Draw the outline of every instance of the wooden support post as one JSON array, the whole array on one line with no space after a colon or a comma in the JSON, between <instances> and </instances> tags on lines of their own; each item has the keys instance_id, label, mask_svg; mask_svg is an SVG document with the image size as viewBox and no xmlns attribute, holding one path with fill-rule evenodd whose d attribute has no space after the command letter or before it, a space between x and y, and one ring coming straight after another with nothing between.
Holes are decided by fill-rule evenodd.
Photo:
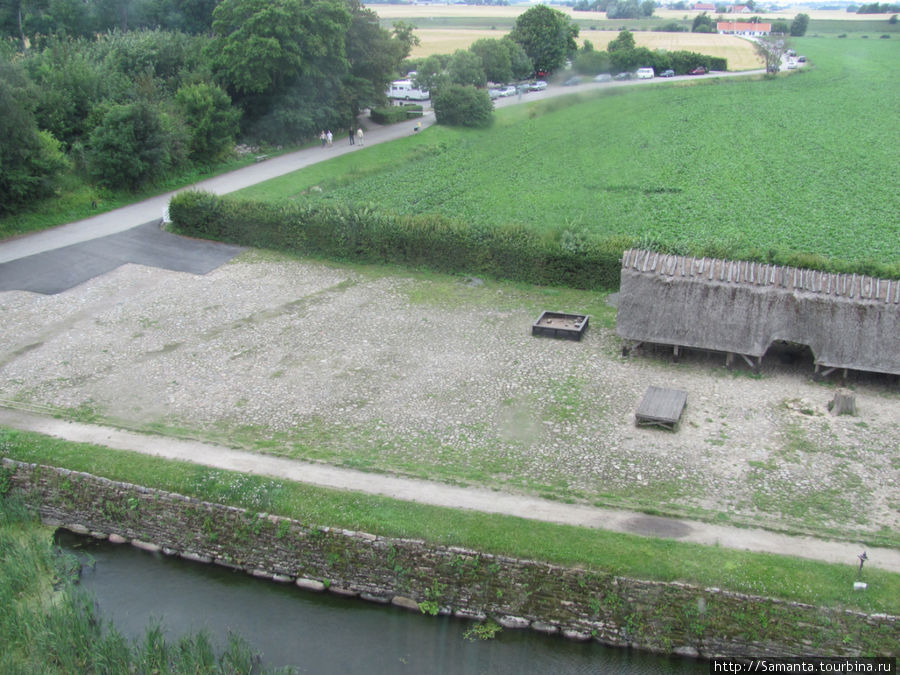
<instances>
[{"instance_id":1,"label":"wooden support post","mask_svg":"<svg viewBox=\"0 0 900 675\"><path fill-rule=\"evenodd\" d=\"M679 352L680 350L679 345L674 345L673 350L673 362L677 363L679 358Z\"/></svg>"}]
</instances>

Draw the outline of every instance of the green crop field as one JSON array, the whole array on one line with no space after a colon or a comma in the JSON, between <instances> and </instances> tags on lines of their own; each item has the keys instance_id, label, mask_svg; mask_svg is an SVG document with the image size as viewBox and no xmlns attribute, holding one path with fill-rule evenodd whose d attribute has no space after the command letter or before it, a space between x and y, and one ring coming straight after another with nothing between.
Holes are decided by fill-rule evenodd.
<instances>
[{"instance_id":1,"label":"green crop field","mask_svg":"<svg viewBox=\"0 0 900 675\"><path fill-rule=\"evenodd\" d=\"M604 95L526 103L497 111L494 127L479 131L435 127L388 147L372 147L243 191L243 196L267 199L310 199L371 204L378 208L411 214L432 213L483 223L522 223L553 236L566 229L602 236L624 234L677 251L758 255L770 250L802 252L857 264L878 263L877 274L900 275L900 197L896 188L900 169L900 127L895 123L900 100L894 65L900 56L900 39L800 38L791 43L810 58L807 70L769 80L697 78L691 86L663 83L613 89Z\"/></svg>"}]
</instances>

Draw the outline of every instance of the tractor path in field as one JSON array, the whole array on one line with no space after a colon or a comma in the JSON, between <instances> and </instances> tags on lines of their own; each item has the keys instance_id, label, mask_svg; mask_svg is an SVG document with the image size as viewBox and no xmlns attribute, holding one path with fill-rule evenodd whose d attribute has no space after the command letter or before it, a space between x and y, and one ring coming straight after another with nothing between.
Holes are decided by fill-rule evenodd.
<instances>
[{"instance_id":1,"label":"tractor path in field","mask_svg":"<svg viewBox=\"0 0 900 675\"><path fill-rule=\"evenodd\" d=\"M436 482L371 473L247 452L202 442L132 432L110 427L67 421L10 408L0 407L0 425L68 440L141 453L171 460L185 461L212 467L344 490L382 496L429 505L507 515L535 520L749 551L799 557L825 562L856 566L858 555L866 548L870 566L900 573L900 550L868 548L856 543L830 541L757 529L748 529L673 518L667 518L620 510L565 503L484 489L452 486Z\"/></svg>"}]
</instances>

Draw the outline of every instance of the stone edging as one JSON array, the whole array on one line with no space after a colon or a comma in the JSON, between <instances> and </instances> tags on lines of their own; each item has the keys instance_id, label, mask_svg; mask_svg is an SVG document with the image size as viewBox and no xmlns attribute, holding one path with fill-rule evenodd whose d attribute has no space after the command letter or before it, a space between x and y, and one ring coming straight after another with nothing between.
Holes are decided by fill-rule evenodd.
<instances>
[{"instance_id":1,"label":"stone edging","mask_svg":"<svg viewBox=\"0 0 900 675\"><path fill-rule=\"evenodd\" d=\"M280 583L292 583L305 590L325 591L432 614L447 614L478 621L492 619L507 629L527 628L572 639L693 657L896 655L900 639L900 617L826 608L686 584L637 580L594 571L429 544L425 542L304 524L295 520L204 501L177 494L57 468L2 459L2 470L8 473L11 487L21 492L46 523L88 535L194 561L221 565Z\"/></svg>"}]
</instances>

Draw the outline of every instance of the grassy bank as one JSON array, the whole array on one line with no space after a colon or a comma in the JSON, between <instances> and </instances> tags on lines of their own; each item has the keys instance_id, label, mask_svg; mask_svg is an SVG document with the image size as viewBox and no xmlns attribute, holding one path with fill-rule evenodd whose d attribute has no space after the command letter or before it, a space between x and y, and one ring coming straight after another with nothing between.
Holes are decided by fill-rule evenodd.
<instances>
[{"instance_id":1,"label":"grassy bank","mask_svg":"<svg viewBox=\"0 0 900 675\"><path fill-rule=\"evenodd\" d=\"M84 444L70 443L41 435L7 430L0 432L0 455L19 460L53 465L153 487L216 502L289 517L306 524L326 525L396 537L418 538L438 544L462 546L476 550L599 570L629 577L665 581L679 581L831 607L846 607L872 612L900 613L900 576L867 567L862 577L870 586L864 595L851 590L857 574L854 565L832 565L787 557L742 552L650 538L423 505L381 497L339 491L176 462Z\"/></svg>"},{"instance_id":2,"label":"grassy bank","mask_svg":"<svg viewBox=\"0 0 900 675\"><path fill-rule=\"evenodd\" d=\"M224 650L218 650L206 634L187 635L176 641L167 641L160 626L149 626L142 641L130 643L112 626L98 617L91 597L77 585L79 563L71 556L61 555L52 544L52 530L43 526L17 500L3 495L4 487L0 479L0 604L4 613L0 625L0 671L7 673L198 673L257 673L259 658L239 637L233 636Z\"/></svg>"},{"instance_id":3,"label":"grassy bank","mask_svg":"<svg viewBox=\"0 0 900 675\"><path fill-rule=\"evenodd\" d=\"M0 219L0 240L10 237L46 229L84 219L138 202L171 191L253 164L256 160L253 154L241 156L235 156L212 167L204 168L195 168L172 175L137 192L115 191L92 186L85 181L84 177L72 172L64 178L58 194L51 198L34 202L29 209ZM293 151L299 148L283 148L276 151L266 151L270 157Z\"/></svg>"},{"instance_id":4,"label":"grassy bank","mask_svg":"<svg viewBox=\"0 0 900 675\"><path fill-rule=\"evenodd\" d=\"M852 262L856 269L887 276L900 276L900 227L893 188L900 131L891 122L891 111L900 107L900 90L889 81L900 44L892 40L797 39L795 47L808 55L812 67L797 74L764 81L696 79L691 87L671 84L610 88L596 97L554 99L501 109L493 128L482 131L435 128L387 148L375 147L243 190L241 196L260 199L363 204L404 214L437 214L479 224L520 224L551 235L565 229L605 236L630 236L678 252L765 258L770 251L794 251L827 260Z\"/></svg>"}]
</instances>

